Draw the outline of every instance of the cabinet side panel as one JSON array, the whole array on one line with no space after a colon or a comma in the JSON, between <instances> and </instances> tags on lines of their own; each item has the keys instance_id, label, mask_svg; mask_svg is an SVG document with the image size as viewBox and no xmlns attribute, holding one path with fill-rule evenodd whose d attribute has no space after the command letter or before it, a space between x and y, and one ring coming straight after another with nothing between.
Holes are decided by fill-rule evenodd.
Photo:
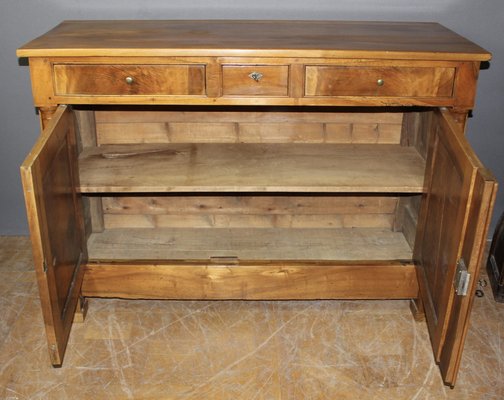
<instances>
[{"instance_id":1,"label":"cabinet side panel","mask_svg":"<svg viewBox=\"0 0 504 400\"><path fill-rule=\"evenodd\" d=\"M413 248L414 246L418 221L418 217L421 200L421 195L415 195L413 196L400 196L398 199L397 207L395 215L394 230L403 232L404 235L409 245Z\"/></svg>"},{"instance_id":2,"label":"cabinet side panel","mask_svg":"<svg viewBox=\"0 0 504 400\"><path fill-rule=\"evenodd\" d=\"M54 98L53 78L50 59L35 57L29 59L30 71L32 86L32 90L34 102L34 105L38 107L46 107L55 106L59 103Z\"/></svg>"},{"instance_id":3,"label":"cabinet side panel","mask_svg":"<svg viewBox=\"0 0 504 400\"><path fill-rule=\"evenodd\" d=\"M461 64L457 69L457 73L454 85L454 94L455 102L454 107L462 111L466 111L472 109L475 101L477 81L479 74L480 62L467 62Z\"/></svg>"},{"instance_id":4,"label":"cabinet side panel","mask_svg":"<svg viewBox=\"0 0 504 400\"><path fill-rule=\"evenodd\" d=\"M97 145L96 126L95 112L92 110L74 110L77 128L77 147L80 153L83 149L96 146ZM93 232L101 232L104 228L102 203L100 197L83 197L84 215L86 238Z\"/></svg>"},{"instance_id":5,"label":"cabinet side panel","mask_svg":"<svg viewBox=\"0 0 504 400\"><path fill-rule=\"evenodd\" d=\"M433 113L432 111L417 111L413 112L404 112L401 136L401 145L406 146L413 146L417 149L419 154L424 158L427 157L429 138L433 128L431 128Z\"/></svg>"}]
</instances>

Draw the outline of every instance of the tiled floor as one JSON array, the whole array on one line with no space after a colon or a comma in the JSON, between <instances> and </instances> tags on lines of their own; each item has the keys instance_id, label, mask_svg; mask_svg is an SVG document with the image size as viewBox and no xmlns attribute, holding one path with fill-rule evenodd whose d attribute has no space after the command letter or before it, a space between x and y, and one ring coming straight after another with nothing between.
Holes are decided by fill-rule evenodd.
<instances>
[{"instance_id":1,"label":"tiled floor","mask_svg":"<svg viewBox=\"0 0 504 400\"><path fill-rule=\"evenodd\" d=\"M91 300L86 323L74 325L64 364L60 369L50 368L28 241L25 237L2 237L0 244L0 399L245 399L249 400L304 399L504 399L504 304L495 304L488 287L483 298L476 298L472 321L457 386L453 391L442 384L437 366L433 362L426 326L413 320L406 301L207 302Z\"/></svg>"}]
</instances>

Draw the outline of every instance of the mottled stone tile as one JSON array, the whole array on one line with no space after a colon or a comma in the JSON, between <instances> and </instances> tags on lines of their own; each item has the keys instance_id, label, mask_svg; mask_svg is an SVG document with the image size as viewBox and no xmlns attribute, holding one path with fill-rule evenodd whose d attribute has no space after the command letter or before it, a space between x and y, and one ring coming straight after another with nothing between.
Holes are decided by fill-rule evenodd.
<instances>
[{"instance_id":1,"label":"mottled stone tile","mask_svg":"<svg viewBox=\"0 0 504 400\"><path fill-rule=\"evenodd\" d=\"M28 237L24 236L2 236L0 245L0 263L2 271L19 272L33 271L31 248L31 245Z\"/></svg>"},{"instance_id":2,"label":"mottled stone tile","mask_svg":"<svg viewBox=\"0 0 504 400\"><path fill-rule=\"evenodd\" d=\"M4 338L0 345L0 399L234 399L270 400L399 399L484 399L495 400L504 398L504 305L493 302L490 288L485 288L485 297L476 299L457 386L453 390L443 385L438 368L434 362L425 323L413 321L407 301L215 301L138 301L91 299L86 323L73 325L63 368L55 369L50 366L40 308L27 240L22 238L0 240L0 269L4 274L0 284L0 301Z\"/></svg>"},{"instance_id":3,"label":"mottled stone tile","mask_svg":"<svg viewBox=\"0 0 504 400\"><path fill-rule=\"evenodd\" d=\"M0 347L6 339L12 326L23 309L29 297L36 295L35 286L35 275L31 261L32 260L30 247L26 237L2 237L0 244Z\"/></svg>"}]
</instances>

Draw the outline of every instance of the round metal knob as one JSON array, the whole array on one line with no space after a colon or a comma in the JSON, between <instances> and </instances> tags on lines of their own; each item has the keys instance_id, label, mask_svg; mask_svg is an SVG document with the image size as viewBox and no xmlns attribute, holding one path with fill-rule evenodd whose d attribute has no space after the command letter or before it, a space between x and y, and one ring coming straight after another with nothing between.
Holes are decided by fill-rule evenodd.
<instances>
[{"instance_id":1,"label":"round metal knob","mask_svg":"<svg viewBox=\"0 0 504 400\"><path fill-rule=\"evenodd\" d=\"M385 82L384 81L383 79L378 79L377 81L377 85L379 86L383 86Z\"/></svg>"},{"instance_id":2,"label":"round metal knob","mask_svg":"<svg viewBox=\"0 0 504 400\"><path fill-rule=\"evenodd\" d=\"M129 85L133 84L134 82L134 78L130 76L128 76L125 78L125 82Z\"/></svg>"}]
</instances>

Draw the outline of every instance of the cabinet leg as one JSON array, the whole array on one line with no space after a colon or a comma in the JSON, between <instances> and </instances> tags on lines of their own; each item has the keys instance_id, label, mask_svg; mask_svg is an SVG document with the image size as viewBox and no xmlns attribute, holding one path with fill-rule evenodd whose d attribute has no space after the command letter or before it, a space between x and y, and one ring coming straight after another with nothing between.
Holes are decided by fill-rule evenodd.
<instances>
[{"instance_id":1,"label":"cabinet leg","mask_svg":"<svg viewBox=\"0 0 504 400\"><path fill-rule=\"evenodd\" d=\"M39 110L40 121L41 127L42 129L46 128L53 116L57 109L57 107L53 106L55 107L40 107Z\"/></svg>"},{"instance_id":2,"label":"cabinet leg","mask_svg":"<svg viewBox=\"0 0 504 400\"><path fill-rule=\"evenodd\" d=\"M410 302L410 309L415 320L415 321L420 322L425 321L425 313L423 303L420 298L415 298L417 299L411 299Z\"/></svg>"},{"instance_id":3,"label":"cabinet leg","mask_svg":"<svg viewBox=\"0 0 504 400\"><path fill-rule=\"evenodd\" d=\"M84 296L79 296L76 309L74 316L73 322L76 323L83 323L85 319L88 309L88 299L83 297Z\"/></svg>"}]
</instances>

